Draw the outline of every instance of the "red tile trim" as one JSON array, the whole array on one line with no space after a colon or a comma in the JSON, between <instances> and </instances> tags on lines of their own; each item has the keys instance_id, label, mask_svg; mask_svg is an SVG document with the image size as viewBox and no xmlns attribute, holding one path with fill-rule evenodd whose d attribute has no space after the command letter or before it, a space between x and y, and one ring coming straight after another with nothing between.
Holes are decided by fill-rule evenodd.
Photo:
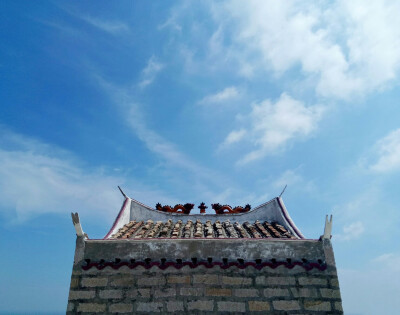
<instances>
[{"instance_id":1,"label":"red tile trim","mask_svg":"<svg viewBox=\"0 0 400 315\"><path fill-rule=\"evenodd\" d=\"M214 266L218 266L222 269L227 269L233 266L235 266L240 269L244 269L250 266L256 268L254 269L260 270L266 267L273 269L283 265L285 268L290 269L294 268L295 266L299 266L303 267L307 271L311 270L315 268L321 271L326 270L327 266L325 263L305 263L301 261L289 262L282 261L272 262L262 262L258 264L254 262L244 262L242 265L238 262L231 262L227 263L221 262L210 262L202 261L198 263L195 263L188 261L183 262L180 264L176 262L168 262L162 263L157 261L148 263L141 261L131 263L126 261L117 263L113 262L90 262L82 266L82 270L88 270L94 267L100 270L109 267L116 270L123 266L126 266L132 269L136 268L137 266L141 266L148 270L156 265L159 269L164 270L169 267L173 267L177 269L180 269L185 266L188 266L192 269L196 268L201 265L207 268L213 268Z\"/></svg>"}]
</instances>

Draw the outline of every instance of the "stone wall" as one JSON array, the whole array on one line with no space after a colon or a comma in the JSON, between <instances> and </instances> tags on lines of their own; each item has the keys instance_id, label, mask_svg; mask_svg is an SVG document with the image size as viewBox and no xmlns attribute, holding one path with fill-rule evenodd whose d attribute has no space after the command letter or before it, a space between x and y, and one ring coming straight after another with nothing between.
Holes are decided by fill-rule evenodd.
<instances>
[{"instance_id":1,"label":"stone wall","mask_svg":"<svg viewBox=\"0 0 400 315\"><path fill-rule=\"evenodd\" d=\"M76 264L73 270L68 305L66 314L85 313L166 313L243 313L276 314L343 314L336 267L328 266L327 270L321 271L315 268L307 272L302 266L296 266L291 270L282 265L274 269L268 267L258 270L250 266L244 269L233 267L222 269L218 266L211 268L201 266L192 269L188 266L178 269L172 267L162 270L155 266L149 269L139 266L133 269L123 266L116 270L110 267L99 270L94 267L84 271L80 265Z\"/></svg>"}]
</instances>

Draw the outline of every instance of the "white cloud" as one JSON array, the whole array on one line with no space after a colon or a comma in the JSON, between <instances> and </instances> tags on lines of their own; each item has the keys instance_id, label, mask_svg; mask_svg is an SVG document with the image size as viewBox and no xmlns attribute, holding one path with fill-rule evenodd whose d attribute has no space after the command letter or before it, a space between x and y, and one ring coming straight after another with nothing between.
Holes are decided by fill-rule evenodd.
<instances>
[{"instance_id":1,"label":"white cloud","mask_svg":"<svg viewBox=\"0 0 400 315\"><path fill-rule=\"evenodd\" d=\"M377 162L371 165L370 168L373 171L383 173L400 170L400 129L396 129L383 138L378 141L375 145L375 153L377 156Z\"/></svg>"},{"instance_id":2,"label":"white cloud","mask_svg":"<svg viewBox=\"0 0 400 315\"><path fill-rule=\"evenodd\" d=\"M142 70L142 74L141 76L142 78L138 85L139 85L140 88L144 88L151 84L155 79L157 75L164 67L163 63L158 62L156 58L153 55L148 61L147 66Z\"/></svg>"},{"instance_id":3,"label":"white cloud","mask_svg":"<svg viewBox=\"0 0 400 315\"><path fill-rule=\"evenodd\" d=\"M329 2L307 2L296 0L289 1L259 0L248 1L233 0L221 2L208 2L208 9L214 20L214 27L208 37L208 45L204 48L203 41L193 44L192 38L198 36L197 20L188 19L188 11L193 7L178 5L171 15L174 24L189 31L189 35L185 51L193 51L204 52L205 59L198 53L195 62L202 65L189 67L203 73L206 68L214 74L216 69L225 72L230 69L236 69L237 74L249 78L274 75L280 76L294 70L297 81L299 73L313 92L322 97L345 99L366 94L385 88L398 78L400 67L400 21L397 17L400 7L400 2L380 0L367 2L360 0L350 1L340 0Z\"/></svg>"},{"instance_id":4,"label":"white cloud","mask_svg":"<svg viewBox=\"0 0 400 315\"><path fill-rule=\"evenodd\" d=\"M390 253L386 253L379 256L373 259L372 261L374 264L378 264L385 267L386 268L395 270L400 273L400 253L396 253L392 252Z\"/></svg>"},{"instance_id":5,"label":"white cloud","mask_svg":"<svg viewBox=\"0 0 400 315\"><path fill-rule=\"evenodd\" d=\"M233 100L238 98L240 94L239 90L236 87L232 86L226 88L221 91L211 95L209 95L205 97L201 100L200 99L199 104L211 104L220 103Z\"/></svg>"},{"instance_id":6,"label":"white cloud","mask_svg":"<svg viewBox=\"0 0 400 315\"><path fill-rule=\"evenodd\" d=\"M106 220L112 223L120 208L123 198L118 189L118 185L123 187L125 192L132 198L138 198L143 202L153 206L154 200L163 200L163 202L172 204L177 201L169 194L136 182L134 178L127 178L123 175L108 175L103 168L95 168L83 165L69 152L59 148L28 137L11 132L2 128L0 139L0 208L13 223L23 223L36 216L49 213L69 214L71 212L77 212L84 218Z\"/></svg>"},{"instance_id":7,"label":"white cloud","mask_svg":"<svg viewBox=\"0 0 400 315\"><path fill-rule=\"evenodd\" d=\"M115 187L124 183L124 179L106 175L100 170L88 170L80 166L68 153L35 140L2 130L3 135L0 140L0 207L5 211L15 212L15 222L25 221L33 216L46 213L65 213L77 211L85 216L107 217L114 216L121 203L121 196Z\"/></svg>"},{"instance_id":8,"label":"white cloud","mask_svg":"<svg viewBox=\"0 0 400 315\"><path fill-rule=\"evenodd\" d=\"M246 136L247 131L244 129L238 129L240 130L235 130L230 132L224 141L222 145L222 147L224 147L240 141L241 140Z\"/></svg>"},{"instance_id":9,"label":"white cloud","mask_svg":"<svg viewBox=\"0 0 400 315\"><path fill-rule=\"evenodd\" d=\"M224 143L233 143L242 140L245 132L250 136L245 138L258 148L246 155L239 163L246 163L261 158L267 154L275 152L285 147L289 142L299 138L304 138L308 136L315 130L324 110L322 106L305 106L305 104L292 98L286 94L282 94L275 104L269 100L265 100L258 104L254 104L251 112L246 119L247 121L246 125L250 126L247 131L234 131L229 134Z\"/></svg>"},{"instance_id":10,"label":"white cloud","mask_svg":"<svg viewBox=\"0 0 400 315\"><path fill-rule=\"evenodd\" d=\"M117 21L108 21L97 18L90 16L80 16L81 19L93 26L101 30L112 34L116 34L125 32L129 31L129 26L124 23Z\"/></svg>"},{"instance_id":11,"label":"white cloud","mask_svg":"<svg viewBox=\"0 0 400 315\"><path fill-rule=\"evenodd\" d=\"M365 232L365 228L363 223L359 221L358 221L347 225L343 226L342 232L339 234L334 235L335 239L342 241L346 241L358 239Z\"/></svg>"}]
</instances>

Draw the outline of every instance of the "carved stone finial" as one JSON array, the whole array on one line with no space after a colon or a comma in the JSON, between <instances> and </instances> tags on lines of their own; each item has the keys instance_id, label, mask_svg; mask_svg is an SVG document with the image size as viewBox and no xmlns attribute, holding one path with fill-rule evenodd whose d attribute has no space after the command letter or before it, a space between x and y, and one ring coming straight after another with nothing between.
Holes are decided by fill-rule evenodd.
<instances>
[{"instance_id":1,"label":"carved stone finial","mask_svg":"<svg viewBox=\"0 0 400 315\"><path fill-rule=\"evenodd\" d=\"M71 213L72 220L76 231L77 236L80 237L84 236L84 237L88 238L87 234L83 232L83 230L80 222L79 215L77 212L75 213Z\"/></svg>"},{"instance_id":2,"label":"carved stone finial","mask_svg":"<svg viewBox=\"0 0 400 315\"><path fill-rule=\"evenodd\" d=\"M203 201L198 207L200 209L200 213L206 213L206 209L208 208Z\"/></svg>"},{"instance_id":3,"label":"carved stone finial","mask_svg":"<svg viewBox=\"0 0 400 315\"><path fill-rule=\"evenodd\" d=\"M324 229L324 233L322 237L322 239L330 239L332 236L332 216L331 214L329 222L328 220L328 215L326 215L325 225Z\"/></svg>"}]
</instances>

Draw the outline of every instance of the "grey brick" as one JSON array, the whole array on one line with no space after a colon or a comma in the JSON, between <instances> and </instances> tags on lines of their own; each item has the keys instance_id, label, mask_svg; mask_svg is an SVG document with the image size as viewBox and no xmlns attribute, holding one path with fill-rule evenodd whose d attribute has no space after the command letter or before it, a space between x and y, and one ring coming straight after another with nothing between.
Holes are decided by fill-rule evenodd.
<instances>
[{"instance_id":1,"label":"grey brick","mask_svg":"<svg viewBox=\"0 0 400 315\"><path fill-rule=\"evenodd\" d=\"M331 311L331 304L330 302L322 301L305 301L304 304L304 306L306 310L315 311Z\"/></svg>"},{"instance_id":2,"label":"grey brick","mask_svg":"<svg viewBox=\"0 0 400 315\"><path fill-rule=\"evenodd\" d=\"M115 313L128 313L133 311L133 305L131 304L121 303L117 303L119 304L113 304L109 306L109 311Z\"/></svg>"},{"instance_id":3,"label":"grey brick","mask_svg":"<svg viewBox=\"0 0 400 315\"><path fill-rule=\"evenodd\" d=\"M285 286L290 285L294 285L296 282L294 277L270 277L260 276L256 278L256 284L259 285L267 285L278 286L280 285Z\"/></svg>"},{"instance_id":4,"label":"grey brick","mask_svg":"<svg viewBox=\"0 0 400 315\"><path fill-rule=\"evenodd\" d=\"M126 297L129 298L134 298L138 297L149 298L150 296L150 289L133 289L126 292Z\"/></svg>"},{"instance_id":5,"label":"grey brick","mask_svg":"<svg viewBox=\"0 0 400 315\"><path fill-rule=\"evenodd\" d=\"M321 288L320 290L322 297L327 298L340 298L340 291L336 289L327 289Z\"/></svg>"},{"instance_id":6,"label":"grey brick","mask_svg":"<svg viewBox=\"0 0 400 315\"><path fill-rule=\"evenodd\" d=\"M232 295L232 291L231 289L223 288L206 288L206 295L209 296L230 296Z\"/></svg>"},{"instance_id":7,"label":"grey brick","mask_svg":"<svg viewBox=\"0 0 400 315\"><path fill-rule=\"evenodd\" d=\"M134 277L125 277L123 278L115 279L112 281L111 282L111 286L120 287L131 287L134 285L135 279Z\"/></svg>"},{"instance_id":8,"label":"grey brick","mask_svg":"<svg viewBox=\"0 0 400 315\"><path fill-rule=\"evenodd\" d=\"M90 303L79 303L77 311L80 312L92 312L96 313L101 312L105 312L106 310L106 304Z\"/></svg>"},{"instance_id":9,"label":"grey brick","mask_svg":"<svg viewBox=\"0 0 400 315\"><path fill-rule=\"evenodd\" d=\"M299 310L300 308L299 302L298 301L290 300L289 301L285 300L276 300L278 301L273 301L273 306L275 310L289 311L292 310Z\"/></svg>"},{"instance_id":10,"label":"grey brick","mask_svg":"<svg viewBox=\"0 0 400 315\"><path fill-rule=\"evenodd\" d=\"M72 278L71 281L70 286L71 290L73 288L78 288L79 286L79 278Z\"/></svg>"},{"instance_id":11,"label":"grey brick","mask_svg":"<svg viewBox=\"0 0 400 315\"><path fill-rule=\"evenodd\" d=\"M163 304L160 302L149 302L151 303L138 302L137 305L137 311L142 312L161 312L163 309Z\"/></svg>"},{"instance_id":12,"label":"grey brick","mask_svg":"<svg viewBox=\"0 0 400 315\"><path fill-rule=\"evenodd\" d=\"M168 302L167 303L167 310L168 312L172 312L183 311L184 309L183 302L181 301L170 301Z\"/></svg>"},{"instance_id":13,"label":"grey brick","mask_svg":"<svg viewBox=\"0 0 400 315\"><path fill-rule=\"evenodd\" d=\"M233 277L223 276L222 279L222 283L225 285L233 285L244 286L251 285L252 283L252 278L248 277Z\"/></svg>"},{"instance_id":14,"label":"grey brick","mask_svg":"<svg viewBox=\"0 0 400 315\"><path fill-rule=\"evenodd\" d=\"M213 311L214 307L214 303L213 300L198 300L194 301L190 301L187 303L188 307L188 310L210 311Z\"/></svg>"},{"instance_id":15,"label":"grey brick","mask_svg":"<svg viewBox=\"0 0 400 315\"><path fill-rule=\"evenodd\" d=\"M166 297L176 296L176 289L174 288L169 288L167 289L159 289L155 290L154 295L155 298Z\"/></svg>"},{"instance_id":16,"label":"grey brick","mask_svg":"<svg viewBox=\"0 0 400 315\"><path fill-rule=\"evenodd\" d=\"M335 305L335 309L342 312L343 311L342 304L341 302L335 302L334 305Z\"/></svg>"},{"instance_id":17,"label":"grey brick","mask_svg":"<svg viewBox=\"0 0 400 315\"><path fill-rule=\"evenodd\" d=\"M316 289L314 288L291 288L291 291L294 297L318 297L318 293Z\"/></svg>"},{"instance_id":18,"label":"grey brick","mask_svg":"<svg viewBox=\"0 0 400 315\"><path fill-rule=\"evenodd\" d=\"M332 287L337 287L338 289L339 285L338 278L331 278L330 281L330 283Z\"/></svg>"},{"instance_id":19,"label":"grey brick","mask_svg":"<svg viewBox=\"0 0 400 315\"><path fill-rule=\"evenodd\" d=\"M190 284L190 276L188 275L184 276L174 275L170 275L172 276L168 276L167 281L168 283L177 284Z\"/></svg>"},{"instance_id":20,"label":"grey brick","mask_svg":"<svg viewBox=\"0 0 400 315\"><path fill-rule=\"evenodd\" d=\"M267 297L275 297L280 296L284 297L285 296L289 296L289 292L288 289L284 288L268 288L264 290L264 296Z\"/></svg>"},{"instance_id":21,"label":"grey brick","mask_svg":"<svg viewBox=\"0 0 400 315\"><path fill-rule=\"evenodd\" d=\"M235 312L244 312L246 311L245 304L244 302L237 302L223 301L219 301L221 302L217 302L218 310L218 311Z\"/></svg>"},{"instance_id":22,"label":"grey brick","mask_svg":"<svg viewBox=\"0 0 400 315\"><path fill-rule=\"evenodd\" d=\"M75 306L75 304L70 302L69 302L67 306L67 313L69 311L73 311Z\"/></svg>"},{"instance_id":23,"label":"grey brick","mask_svg":"<svg viewBox=\"0 0 400 315\"><path fill-rule=\"evenodd\" d=\"M95 277L97 278L83 278L81 281L82 288L83 287L103 287L107 285L108 279L106 278L99 278Z\"/></svg>"},{"instance_id":24,"label":"grey brick","mask_svg":"<svg viewBox=\"0 0 400 315\"><path fill-rule=\"evenodd\" d=\"M239 297L257 297L259 296L259 292L258 289L235 289L234 292L234 296Z\"/></svg>"},{"instance_id":25,"label":"grey brick","mask_svg":"<svg viewBox=\"0 0 400 315\"><path fill-rule=\"evenodd\" d=\"M101 290L99 293L100 298L105 299L121 299L123 294L122 290Z\"/></svg>"},{"instance_id":26,"label":"grey brick","mask_svg":"<svg viewBox=\"0 0 400 315\"><path fill-rule=\"evenodd\" d=\"M204 288L195 288L191 287L189 288L183 287L185 288L180 288L180 295L183 296L202 296L204 293Z\"/></svg>"},{"instance_id":27,"label":"grey brick","mask_svg":"<svg viewBox=\"0 0 400 315\"><path fill-rule=\"evenodd\" d=\"M166 281L164 277L142 277L137 280L138 286L152 286L165 285Z\"/></svg>"},{"instance_id":28,"label":"grey brick","mask_svg":"<svg viewBox=\"0 0 400 315\"><path fill-rule=\"evenodd\" d=\"M87 299L91 299L95 297L95 291L88 291L78 290L76 291L70 291L69 296L69 300Z\"/></svg>"},{"instance_id":29,"label":"grey brick","mask_svg":"<svg viewBox=\"0 0 400 315\"><path fill-rule=\"evenodd\" d=\"M203 275L193 275L193 283L196 284L219 284L219 282L218 275L212 274L207 274Z\"/></svg>"},{"instance_id":30,"label":"grey brick","mask_svg":"<svg viewBox=\"0 0 400 315\"><path fill-rule=\"evenodd\" d=\"M253 312L260 311L268 311L270 310L270 306L269 302L259 301L248 301L249 309L249 310Z\"/></svg>"},{"instance_id":31,"label":"grey brick","mask_svg":"<svg viewBox=\"0 0 400 315\"><path fill-rule=\"evenodd\" d=\"M300 285L312 285L327 286L327 279L323 278L309 277L301 277L298 279Z\"/></svg>"}]
</instances>

